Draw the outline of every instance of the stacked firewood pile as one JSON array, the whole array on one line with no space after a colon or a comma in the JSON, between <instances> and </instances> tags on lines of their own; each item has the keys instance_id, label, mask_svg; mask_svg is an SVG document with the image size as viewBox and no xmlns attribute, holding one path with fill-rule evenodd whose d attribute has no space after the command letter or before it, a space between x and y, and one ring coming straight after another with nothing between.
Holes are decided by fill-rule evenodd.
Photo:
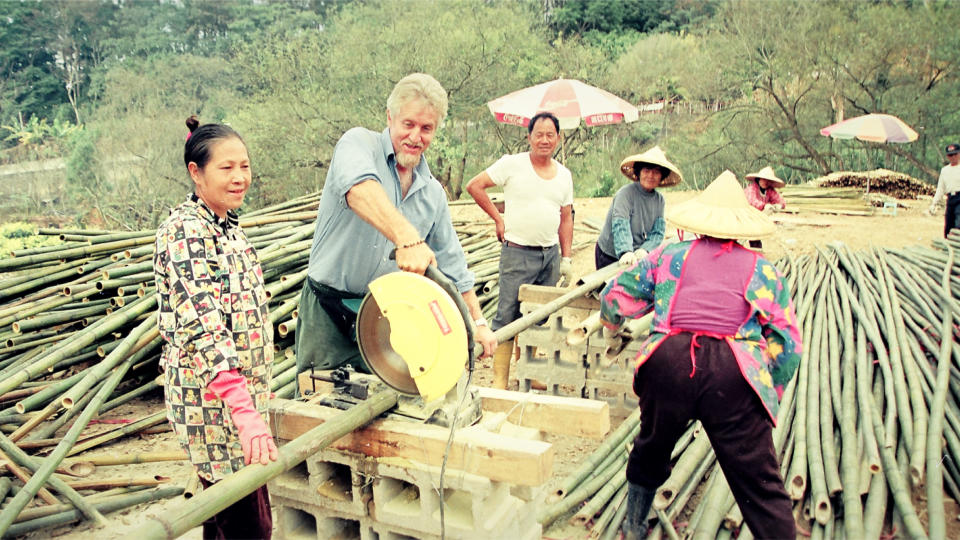
<instances>
[{"instance_id":1,"label":"stacked firewood pile","mask_svg":"<svg viewBox=\"0 0 960 540\"><path fill-rule=\"evenodd\" d=\"M899 199L916 199L920 196L933 196L935 192L935 186L923 182L903 173L882 169L878 169L871 171L838 171L819 178L813 181L814 185L821 187L854 187L870 193L879 193Z\"/></svg>"}]
</instances>

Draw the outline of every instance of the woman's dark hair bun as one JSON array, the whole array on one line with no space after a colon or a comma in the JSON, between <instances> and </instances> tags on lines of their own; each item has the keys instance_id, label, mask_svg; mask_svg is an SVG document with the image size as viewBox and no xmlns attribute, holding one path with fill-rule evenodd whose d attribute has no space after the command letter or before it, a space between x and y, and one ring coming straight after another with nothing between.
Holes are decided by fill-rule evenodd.
<instances>
[{"instance_id":1,"label":"woman's dark hair bun","mask_svg":"<svg viewBox=\"0 0 960 540\"><path fill-rule=\"evenodd\" d=\"M192 133L200 126L199 121L196 115L192 115L187 118L185 123L191 133Z\"/></svg>"}]
</instances>

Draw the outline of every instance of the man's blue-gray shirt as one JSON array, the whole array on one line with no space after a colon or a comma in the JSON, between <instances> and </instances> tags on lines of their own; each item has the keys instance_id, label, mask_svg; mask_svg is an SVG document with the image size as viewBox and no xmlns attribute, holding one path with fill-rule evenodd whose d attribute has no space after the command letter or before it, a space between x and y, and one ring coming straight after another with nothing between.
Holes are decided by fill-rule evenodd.
<instances>
[{"instance_id":1,"label":"man's blue-gray shirt","mask_svg":"<svg viewBox=\"0 0 960 540\"><path fill-rule=\"evenodd\" d=\"M467 268L464 254L451 221L446 195L441 185L432 175L423 156L413 171L413 182L406 196L402 198L401 184L396 169L396 159L388 128L381 133L358 127L346 132L336 145L319 204L318 214L309 261L308 274L315 281L344 292L365 294L371 281L382 275L399 270L395 260L388 259L390 252L395 246L371 225L365 222L347 206L346 194L356 184L372 178L380 183L388 198L408 221L413 225L435 254L439 269L454 282L459 292L466 292L474 286L474 275Z\"/></svg>"}]
</instances>

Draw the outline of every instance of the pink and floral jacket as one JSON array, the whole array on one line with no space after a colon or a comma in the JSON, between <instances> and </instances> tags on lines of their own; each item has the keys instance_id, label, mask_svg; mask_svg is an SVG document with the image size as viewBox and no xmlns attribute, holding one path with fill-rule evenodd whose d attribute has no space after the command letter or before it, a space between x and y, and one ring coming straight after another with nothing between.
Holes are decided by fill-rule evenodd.
<instances>
[{"instance_id":1,"label":"pink and floral jacket","mask_svg":"<svg viewBox=\"0 0 960 540\"><path fill-rule=\"evenodd\" d=\"M767 188L765 193L761 193L758 182L754 181L750 181L744 190L747 199L750 205L762 211L768 205L779 205L781 209L786 207L785 202L781 194L772 187Z\"/></svg>"},{"instance_id":2,"label":"pink and floral jacket","mask_svg":"<svg viewBox=\"0 0 960 540\"><path fill-rule=\"evenodd\" d=\"M793 305L784 279L775 267L763 257L756 255L755 269L743 296L750 306L750 313L735 334L726 338L745 378L761 399L771 418L775 422L783 389L798 367L802 352L800 333ZM654 309L654 319L650 335L641 347L637 360L637 368L647 360L668 335L675 330L671 325L671 311L676 293L682 284L684 262L692 247L698 240L665 245L655 250L637 264L621 272L606 285L601 296L601 319L608 328L617 328L627 319L639 318Z\"/></svg>"}]
</instances>

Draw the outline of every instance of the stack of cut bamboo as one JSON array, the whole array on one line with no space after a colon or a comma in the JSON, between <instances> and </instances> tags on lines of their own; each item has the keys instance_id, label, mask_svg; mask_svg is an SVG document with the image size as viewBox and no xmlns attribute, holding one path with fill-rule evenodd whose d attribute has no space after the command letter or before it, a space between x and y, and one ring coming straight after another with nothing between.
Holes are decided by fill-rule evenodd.
<instances>
[{"instance_id":1,"label":"stack of cut bamboo","mask_svg":"<svg viewBox=\"0 0 960 540\"><path fill-rule=\"evenodd\" d=\"M799 369L784 392L774 436L787 489L792 499L800 533L815 538L882 538L901 530L910 538L946 538L945 491L960 501L960 344L960 268L953 255L960 247L960 235L956 229L946 241L936 241L933 248L878 249L857 253L840 244L829 245L815 255L778 261L793 294L803 334L804 354ZM686 436L676 445L673 472L653 502L656 521L651 538L676 537L713 538L751 538L705 437L696 432L691 442ZM546 508L540 517L545 526L573 508L579 508L569 523L592 525L591 537L613 538L625 512L623 464L634 427L632 416L559 489L565 496ZM927 514L926 528L917 514ZM699 489L702 496L690 498Z\"/></svg>"},{"instance_id":2,"label":"stack of cut bamboo","mask_svg":"<svg viewBox=\"0 0 960 540\"><path fill-rule=\"evenodd\" d=\"M864 199L862 190L853 187L847 188L821 187L810 185L800 185L781 187L780 191L785 200L786 207L785 211L791 213L816 213L842 215L864 216L873 214L874 210L873 205Z\"/></svg>"},{"instance_id":3,"label":"stack of cut bamboo","mask_svg":"<svg viewBox=\"0 0 960 540\"><path fill-rule=\"evenodd\" d=\"M163 409L92 437L86 427L92 420L116 407L160 388L156 376L161 343L156 324L156 295L153 272L154 230L123 232L76 230L41 230L61 237L62 245L17 252L0 260L0 461L18 480L0 476L0 502L9 494L14 498L0 510L0 534L15 534L84 517L101 521L96 498L87 503L59 479L63 459L149 429L167 428ZM275 360L271 388L280 397L292 397L296 383L294 339L300 290L306 274L319 192L243 215L241 223L250 241L258 249L269 296L270 321L275 325ZM486 317L492 317L496 308L499 246L488 223L456 223L469 266L477 275L476 291ZM33 522L34 513L20 511L38 494L50 505L62 503L43 486L50 487L83 511L83 517L71 509ZM170 488L161 488L160 495L171 496ZM112 498L104 508L117 508ZM139 501L144 494L122 500Z\"/></svg>"},{"instance_id":4,"label":"stack of cut bamboo","mask_svg":"<svg viewBox=\"0 0 960 540\"><path fill-rule=\"evenodd\" d=\"M921 181L906 174L881 168L871 171L838 171L819 178L813 181L814 185L821 187L854 187L864 192L884 194L899 199L917 199L921 196L934 196L935 186Z\"/></svg>"}]
</instances>

